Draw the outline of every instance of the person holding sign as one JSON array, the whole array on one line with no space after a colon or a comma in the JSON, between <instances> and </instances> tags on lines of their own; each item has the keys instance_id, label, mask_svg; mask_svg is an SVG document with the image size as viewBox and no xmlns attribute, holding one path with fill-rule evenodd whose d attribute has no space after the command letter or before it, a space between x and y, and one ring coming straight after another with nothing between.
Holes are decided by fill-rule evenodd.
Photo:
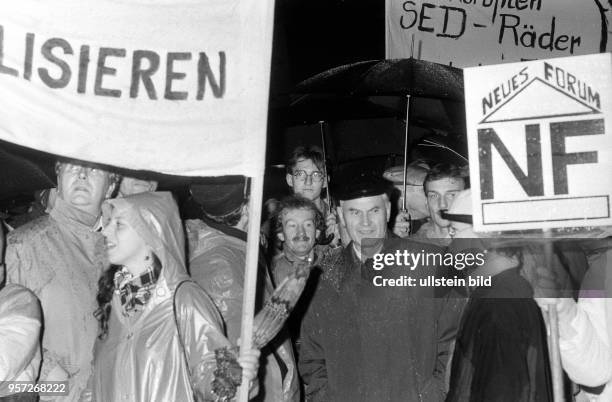
<instances>
[{"instance_id":1,"label":"person holding sign","mask_svg":"<svg viewBox=\"0 0 612 402\"><path fill-rule=\"evenodd\" d=\"M257 377L259 350L249 350L238 361L222 359L232 345L224 335L222 319L208 295L187 275L184 257L184 234L177 207L170 193L143 193L109 201L103 207L105 225L103 231L107 245L108 259L113 266L102 275L99 284L97 317L99 321L99 338L96 344L93 375L90 381L90 389L83 394L83 399L101 402L124 400L136 402L151 402L213 400L227 394L226 384L240 377L241 368L249 382Z\"/></svg>"},{"instance_id":2,"label":"person holding sign","mask_svg":"<svg viewBox=\"0 0 612 402\"><path fill-rule=\"evenodd\" d=\"M457 194L449 209L441 215L452 224L449 231L454 240L449 249L455 253L480 252L484 254L483 263L469 269L470 298L461 320L452 361L450 385L446 402L484 401L541 402L553 402L544 322L537 306L532 299L533 291L530 284L519 274L523 253L522 246L501 243L497 240L478 239L471 225L472 210L471 191L465 190Z\"/></svg>"},{"instance_id":3,"label":"person holding sign","mask_svg":"<svg viewBox=\"0 0 612 402\"><path fill-rule=\"evenodd\" d=\"M557 295L560 287L559 278L549 269L538 267L538 284L536 301L545 313L551 308L556 308L559 325L559 342L562 366L570 378L583 387L580 400L599 401L612 401L612 298L612 276L609 272L612 261L612 243L606 239L596 242L589 256L589 268L582 283L580 295L577 303L573 298L563 297L550 297Z\"/></svg>"},{"instance_id":4,"label":"person holding sign","mask_svg":"<svg viewBox=\"0 0 612 402\"><path fill-rule=\"evenodd\" d=\"M92 352L96 334L96 321L92 314L95 309L95 292L97 279L107 265L103 236L96 231L99 221L102 202L112 194L118 179L116 175L95 165L73 160L64 160L56 163L57 183L57 197L49 214L36 219L10 233L7 237L6 263L7 267L7 282L19 284L31 290L39 298L43 312L44 328L42 339L42 363L39 381L68 381L69 396L57 397L56 401L76 401L85 386L91 370Z\"/></svg>"}]
</instances>

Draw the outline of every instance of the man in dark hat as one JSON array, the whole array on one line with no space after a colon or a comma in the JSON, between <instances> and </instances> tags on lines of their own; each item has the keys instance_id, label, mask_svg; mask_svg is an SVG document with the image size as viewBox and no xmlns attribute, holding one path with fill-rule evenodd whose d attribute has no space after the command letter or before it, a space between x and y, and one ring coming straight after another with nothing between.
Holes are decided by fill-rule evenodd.
<instances>
[{"instance_id":1,"label":"man in dark hat","mask_svg":"<svg viewBox=\"0 0 612 402\"><path fill-rule=\"evenodd\" d=\"M444 373L450 345L457 319L457 313L447 305L447 299L434 299L434 288L413 287L402 281L402 276L412 272L415 277L436 272L434 267L423 265L413 271L387 259L381 268L381 256L395 255L399 252L418 253L424 250L435 252L438 248L404 239L392 239L387 232L390 208L386 182L375 176L366 174L356 175L352 171L352 176L340 181L345 184L335 192L340 200L339 215L351 238L351 243L345 248L333 250L323 257L319 265L323 272L302 326L302 345L300 355L300 372L306 385L307 401L442 401L444 397Z\"/></svg>"},{"instance_id":2,"label":"man in dark hat","mask_svg":"<svg viewBox=\"0 0 612 402\"><path fill-rule=\"evenodd\" d=\"M245 179L232 181L215 179L205 184L192 185L191 191L193 199L200 205L203 215L200 219L192 219L185 221L188 243L190 273L194 280L203 287L213 300L224 320L229 340L235 344L240 335L244 279L246 263L246 245L248 221L248 191ZM256 401L285 402L299 402L300 398L298 373L289 337L262 351L263 361L259 379L260 391ZM270 296L273 290L264 261L260 260L260 277L266 280L260 281L256 299L260 302Z\"/></svg>"}]
</instances>

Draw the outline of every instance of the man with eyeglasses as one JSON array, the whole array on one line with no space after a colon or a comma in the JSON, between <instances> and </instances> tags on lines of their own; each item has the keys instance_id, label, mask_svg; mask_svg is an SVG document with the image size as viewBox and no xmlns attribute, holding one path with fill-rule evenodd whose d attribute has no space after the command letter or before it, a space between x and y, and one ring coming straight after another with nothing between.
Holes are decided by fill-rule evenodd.
<instances>
[{"instance_id":1,"label":"man with eyeglasses","mask_svg":"<svg viewBox=\"0 0 612 402\"><path fill-rule=\"evenodd\" d=\"M328 186L328 178L325 174L325 162L322 153L318 147L314 146L300 146L295 149L286 166L287 173L286 178L287 183L292 189L293 195L298 195L312 201L317 207L324 217L326 229L326 237L334 236L331 244L335 245L339 244L340 234L336 216L332 211L329 199L325 200L322 197L322 190Z\"/></svg>"},{"instance_id":2,"label":"man with eyeglasses","mask_svg":"<svg viewBox=\"0 0 612 402\"><path fill-rule=\"evenodd\" d=\"M96 308L96 292L98 278L107 265L103 236L97 232L102 202L111 196L117 182L116 175L99 166L80 161L64 160L56 163L57 185L57 198L49 214L36 219L10 233L7 238L8 243L6 252L7 282L19 284L31 290L40 299L44 320L44 330L42 338L43 361L39 381L67 381L69 394L54 401L77 401L89 378L93 353L93 345L97 332L97 322L92 313Z\"/></svg>"}]
</instances>

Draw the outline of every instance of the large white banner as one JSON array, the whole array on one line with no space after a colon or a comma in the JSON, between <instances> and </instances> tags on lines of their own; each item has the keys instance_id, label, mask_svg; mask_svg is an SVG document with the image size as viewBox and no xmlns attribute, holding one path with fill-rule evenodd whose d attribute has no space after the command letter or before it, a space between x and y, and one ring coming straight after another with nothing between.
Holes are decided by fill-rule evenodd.
<instances>
[{"instance_id":1,"label":"large white banner","mask_svg":"<svg viewBox=\"0 0 612 402\"><path fill-rule=\"evenodd\" d=\"M608 0L386 0L386 58L406 58L411 56L430 61L464 67L596 53L610 49L606 19L610 17Z\"/></svg>"},{"instance_id":2,"label":"large white banner","mask_svg":"<svg viewBox=\"0 0 612 402\"><path fill-rule=\"evenodd\" d=\"M273 15L273 1L246 0L2 0L0 7L0 138L18 144L66 156L133 169L143 169L182 175L212 175L241 174L253 176L263 175Z\"/></svg>"},{"instance_id":3,"label":"large white banner","mask_svg":"<svg viewBox=\"0 0 612 402\"><path fill-rule=\"evenodd\" d=\"M465 70L466 105L470 174L470 180L473 190L474 224L476 231L491 231L611 225L612 173L612 53L470 68Z\"/></svg>"}]
</instances>

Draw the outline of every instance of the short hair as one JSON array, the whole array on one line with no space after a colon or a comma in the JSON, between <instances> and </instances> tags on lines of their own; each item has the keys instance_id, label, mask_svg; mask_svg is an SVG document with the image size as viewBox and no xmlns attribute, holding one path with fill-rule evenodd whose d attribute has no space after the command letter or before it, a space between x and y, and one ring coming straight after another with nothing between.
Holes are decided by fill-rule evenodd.
<instances>
[{"instance_id":1,"label":"short hair","mask_svg":"<svg viewBox=\"0 0 612 402\"><path fill-rule=\"evenodd\" d=\"M120 174L110 170L107 168L94 163L91 163L74 159L63 158L57 160L55 164L55 170L56 176L59 176L61 166L68 163L75 164L88 167L97 168L105 171L109 173L109 185L119 185L120 181L122 180L122 176Z\"/></svg>"},{"instance_id":2,"label":"short hair","mask_svg":"<svg viewBox=\"0 0 612 402\"><path fill-rule=\"evenodd\" d=\"M274 216L275 228L276 233L282 233L282 219L283 215L292 210L304 209L312 211L314 215L315 228L321 230L321 233L325 233L325 223L322 214L313 202L303 197L296 195L284 197L280 202L280 204Z\"/></svg>"},{"instance_id":3,"label":"short hair","mask_svg":"<svg viewBox=\"0 0 612 402\"><path fill-rule=\"evenodd\" d=\"M325 161L322 152L320 148L316 146L311 145L309 146L299 146L294 149L291 156L288 160L286 164L286 172L289 174L293 174L293 169L297 164L299 160L305 160L310 159L320 171L325 172Z\"/></svg>"},{"instance_id":4,"label":"short hair","mask_svg":"<svg viewBox=\"0 0 612 402\"><path fill-rule=\"evenodd\" d=\"M424 193L427 193L427 183L443 179L461 179L467 187L467 178L466 169L450 163L442 162L434 165L430 168L423 182Z\"/></svg>"}]
</instances>

